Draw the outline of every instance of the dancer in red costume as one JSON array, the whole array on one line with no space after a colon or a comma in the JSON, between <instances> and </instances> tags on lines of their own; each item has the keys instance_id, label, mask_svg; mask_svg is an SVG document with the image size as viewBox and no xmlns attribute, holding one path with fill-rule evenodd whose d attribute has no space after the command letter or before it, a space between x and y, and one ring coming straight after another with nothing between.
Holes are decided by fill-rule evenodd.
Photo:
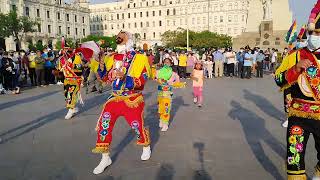
<instances>
[{"instance_id":1,"label":"dancer in red costume","mask_svg":"<svg viewBox=\"0 0 320 180\"><path fill-rule=\"evenodd\" d=\"M113 57L113 68L107 68L109 81L111 81L113 90L111 95L105 104L96 126L97 136L96 146L92 151L95 153L102 153L102 158L98 166L94 169L93 173L98 174L102 173L106 167L112 163L109 153L110 153L110 147L112 140L112 134L113 128L119 116L123 116L131 128L137 135L137 144L143 146L143 151L141 156L141 160L148 160L151 155L149 131L144 126L144 118L143 114L144 110L144 99L142 93L146 81L151 73L150 67L146 56L142 54L137 54L133 49L133 41L130 33L121 31L116 38L117 46L117 53Z\"/></svg>"}]
</instances>

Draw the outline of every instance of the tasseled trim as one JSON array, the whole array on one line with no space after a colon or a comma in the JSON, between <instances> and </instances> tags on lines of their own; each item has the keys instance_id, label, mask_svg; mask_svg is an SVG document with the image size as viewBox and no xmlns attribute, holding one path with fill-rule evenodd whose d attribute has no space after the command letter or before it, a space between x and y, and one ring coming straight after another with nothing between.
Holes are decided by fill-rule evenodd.
<instances>
[{"instance_id":1,"label":"tasseled trim","mask_svg":"<svg viewBox=\"0 0 320 180\"><path fill-rule=\"evenodd\" d=\"M172 87L173 85L173 88L185 88L186 84L185 82L175 82L177 83L173 83Z\"/></svg>"},{"instance_id":2,"label":"tasseled trim","mask_svg":"<svg viewBox=\"0 0 320 180\"><path fill-rule=\"evenodd\" d=\"M169 124L169 120L166 120L160 119L161 122L165 124Z\"/></svg>"},{"instance_id":3,"label":"tasseled trim","mask_svg":"<svg viewBox=\"0 0 320 180\"><path fill-rule=\"evenodd\" d=\"M109 153L109 143L97 143L95 148L93 150L92 148L92 153Z\"/></svg>"},{"instance_id":4,"label":"tasseled trim","mask_svg":"<svg viewBox=\"0 0 320 180\"><path fill-rule=\"evenodd\" d=\"M282 86L280 89L281 92L291 87L293 85L289 84L285 84L287 85Z\"/></svg>"},{"instance_id":5,"label":"tasseled trim","mask_svg":"<svg viewBox=\"0 0 320 180\"><path fill-rule=\"evenodd\" d=\"M318 120L320 120L320 113L313 113L300 111L293 108L289 108L289 112L288 115L289 117L293 116L298 117L311 119Z\"/></svg>"},{"instance_id":6,"label":"tasseled trim","mask_svg":"<svg viewBox=\"0 0 320 180\"><path fill-rule=\"evenodd\" d=\"M146 142L142 143L138 141L137 140L137 145L141 145L145 147L149 146L151 141L150 140L150 136L149 131L144 128L143 127L144 130L143 131L145 139L145 141Z\"/></svg>"},{"instance_id":7,"label":"tasseled trim","mask_svg":"<svg viewBox=\"0 0 320 180\"><path fill-rule=\"evenodd\" d=\"M144 102L143 96L142 95L132 94L133 95L125 96L118 96L116 95L109 100L108 99L107 103L112 102L117 102L124 101L125 104L130 108L135 108L139 107L140 104ZM132 100L130 99L135 98ZM137 97L134 97L135 96Z\"/></svg>"},{"instance_id":8,"label":"tasseled trim","mask_svg":"<svg viewBox=\"0 0 320 180\"><path fill-rule=\"evenodd\" d=\"M316 166L315 169L314 177L319 177L320 179L320 167L318 166Z\"/></svg>"},{"instance_id":9,"label":"tasseled trim","mask_svg":"<svg viewBox=\"0 0 320 180\"><path fill-rule=\"evenodd\" d=\"M307 180L307 176L304 174L300 175L288 175L288 180Z\"/></svg>"}]
</instances>

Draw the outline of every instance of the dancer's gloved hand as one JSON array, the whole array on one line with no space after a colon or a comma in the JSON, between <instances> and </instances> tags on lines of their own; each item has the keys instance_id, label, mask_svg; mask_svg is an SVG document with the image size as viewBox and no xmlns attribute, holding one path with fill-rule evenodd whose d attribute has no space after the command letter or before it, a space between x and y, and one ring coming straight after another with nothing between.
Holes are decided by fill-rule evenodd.
<instances>
[{"instance_id":1,"label":"dancer's gloved hand","mask_svg":"<svg viewBox=\"0 0 320 180\"><path fill-rule=\"evenodd\" d=\"M312 65L311 61L307 59L303 59L305 60L301 60L296 64L295 68L296 72L300 73L305 69L306 69L310 66Z\"/></svg>"}]
</instances>

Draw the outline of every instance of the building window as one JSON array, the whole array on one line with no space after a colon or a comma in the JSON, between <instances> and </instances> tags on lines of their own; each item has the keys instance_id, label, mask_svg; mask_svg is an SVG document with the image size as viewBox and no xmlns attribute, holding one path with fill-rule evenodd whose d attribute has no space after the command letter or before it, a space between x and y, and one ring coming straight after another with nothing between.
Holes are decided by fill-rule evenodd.
<instances>
[{"instance_id":1,"label":"building window","mask_svg":"<svg viewBox=\"0 0 320 180\"><path fill-rule=\"evenodd\" d=\"M153 14L154 17L155 15L155 11L154 10L152 14Z\"/></svg>"},{"instance_id":2,"label":"building window","mask_svg":"<svg viewBox=\"0 0 320 180\"><path fill-rule=\"evenodd\" d=\"M129 22L128 24L128 28L130 29L131 28L131 24Z\"/></svg>"},{"instance_id":3,"label":"building window","mask_svg":"<svg viewBox=\"0 0 320 180\"><path fill-rule=\"evenodd\" d=\"M73 16L75 17L75 21L77 24L77 15Z\"/></svg>"},{"instance_id":4,"label":"building window","mask_svg":"<svg viewBox=\"0 0 320 180\"><path fill-rule=\"evenodd\" d=\"M136 7L136 3L134 3L133 6Z\"/></svg>"},{"instance_id":5,"label":"building window","mask_svg":"<svg viewBox=\"0 0 320 180\"><path fill-rule=\"evenodd\" d=\"M12 5L12 10L14 11L18 10L17 9L16 5Z\"/></svg>"},{"instance_id":6,"label":"building window","mask_svg":"<svg viewBox=\"0 0 320 180\"><path fill-rule=\"evenodd\" d=\"M167 15L170 15L170 12L168 8L167 11Z\"/></svg>"},{"instance_id":7,"label":"building window","mask_svg":"<svg viewBox=\"0 0 320 180\"><path fill-rule=\"evenodd\" d=\"M167 20L167 26L170 26L170 20Z\"/></svg>"},{"instance_id":8,"label":"building window","mask_svg":"<svg viewBox=\"0 0 320 180\"><path fill-rule=\"evenodd\" d=\"M173 9L173 15L176 15L176 9Z\"/></svg>"},{"instance_id":9,"label":"building window","mask_svg":"<svg viewBox=\"0 0 320 180\"><path fill-rule=\"evenodd\" d=\"M58 12L57 15L57 19L60 20L61 20L60 12Z\"/></svg>"},{"instance_id":10,"label":"building window","mask_svg":"<svg viewBox=\"0 0 320 180\"><path fill-rule=\"evenodd\" d=\"M220 23L224 22L223 21L223 16L220 16Z\"/></svg>"},{"instance_id":11,"label":"building window","mask_svg":"<svg viewBox=\"0 0 320 180\"><path fill-rule=\"evenodd\" d=\"M154 31L153 33L153 37L154 39L156 35Z\"/></svg>"},{"instance_id":12,"label":"building window","mask_svg":"<svg viewBox=\"0 0 320 180\"><path fill-rule=\"evenodd\" d=\"M48 25L48 33L51 33L51 25Z\"/></svg>"},{"instance_id":13,"label":"building window","mask_svg":"<svg viewBox=\"0 0 320 180\"><path fill-rule=\"evenodd\" d=\"M140 17L142 17L142 12L140 12Z\"/></svg>"},{"instance_id":14,"label":"building window","mask_svg":"<svg viewBox=\"0 0 320 180\"><path fill-rule=\"evenodd\" d=\"M58 28L58 34L62 34L62 27L60 25Z\"/></svg>"},{"instance_id":15,"label":"building window","mask_svg":"<svg viewBox=\"0 0 320 180\"><path fill-rule=\"evenodd\" d=\"M134 18L136 18L136 13L134 13Z\"/></svg>"},{"instance_id":16,"label":"building window","mask_svg":"<svg viewBox=\"0 0 320 180\"><path fill-rule=\"evenodd\" d=\"M161 16L161 10L159 10L159 16Z\"/></svg>"},{"instance_id":17,"label":"building window","mask_svg":"<svg viewBox=\"0 0 320 180\"><path fill-rule=\"evenodd\" d=\"M48 20L50 17L50 13L51 12L47 11L47 16Z\"/></svg>"},{"instance_id":18,"label":"building window","mask_svg":"<svg viewBox=\"0 0 320 180\"><path fill-rule=\"evenodd\" d=\"M98 25L96 25L97 32L98 31L100 30L100 26Z\"/></svg>"},{"instance_id":19,"label":"building window","mask_svg":"<svg viewBox=\"0 0 320 180\"><path fill-rule=\"evenodd\" d=\"M38 24L38 32L41 32L41 24Z\"/></svg>"},{"instance_id":20,"label":"building window","mask_svg":"<svg viewBox=\"0 0 320 180\"><path fill-rule=\"evenodd\" d=\"M149 17L149 12L147 11L146 13L146 17Z\"/></svg>"},{"instance_id":21,"label":"building window","mask_svg":"<svg viewBox=\"0 0 320 180\"><path fill-rule=\"evenodd\" d=\"M100 29L103 30L103 25L102 26L101 24Z\"/></svg>"},{"instance_id":22,"label":"building window","mask_svg":"<svg viewBox=\"0 0 320 180\"><path fill-rule=\"evenodd\" d=\"M70 35L70 27L68 27L67 30L67 34Z\"/></svg>"},{"instance_id":23,"label":"building window","mask_svg":"<svg viewBox=\"0 0 320 180\"><path fill-rule=\"evenodd\" d=\"M95 25L93 25L92 28L93 31L95 31Z\"/></svg>"},{"instance_id":24,"label":"building window","mask_svg":"<svg viewBox=\"0 0 320 180\"><path fill-rule=\"evenodd\" d=\"M161 0L159 0L159 5L161 5Z\"/></svg>"},{"instance_id":25,"label":"building window","mask_svg":"<svg viewBox=\"0 0 320 180\"><path fill-rule=\"evenodd\" d=\"M119 20L119 14L117 14L117 20Z\"/></svg>"},{"instance_id":26,"label":"building window","mask_svg":"<svg viewBox=\"0 0 320 180\"><path fill-rule=\"evenodd\" d=\"M155 1L152 1L152 6L155 6Z\"/></svg>"},{"instance_id":27,"label":"building window","mask_svg":"<svg viewBox=\"0 0 320 180\"><path fill-rule=\"evenodd\" d=\"M124 19L124 13L122 13L122 19Z\"/></svg>"},{"instance_id":28,"label":"building window","mask_svg":"<svg viewBox=\"0 0 320 180\"><path fill-rule=\"evenodd\" d=\"M159 26L162 26L162 21L159 21Z\"/></svg>"},{"instance_id":29,"label":"building window","mask_svg":"<svg viewBox=\"0 0 320 180\"><path fill-rule=\"evenodd\" d=\"M152 22L153 26L154 28L155 26L155 21Z\"/></svg>"},{"instance_id":30,"label":"building window","mask_svg":"<svg viewBox=\"0 0 320 180\"><path fill-rule=\"evenodd\" d=\"M113 24L111 24L111 28L113 31L114 27Z\"/></svg>"},{"instance_id":31,"label":"building window","mask_svg":"<svg viewBox=\"0 0 320 180\"><path fill-rule=\"evenodd\" d=\"M69 14L66 14L67 20L68 22L69 20Z\"/></svg>"},{"instance_id":32,"label":"building window","mask_svg":"<svg viewBox=\"0 0 320 180\"><path fill-rule=\"evenodd\" d=\"M176 21L174 19L173 24L174 27L176 25Z\"/></svg>"},{"instance_id":33,"label":"building window","mask_svg":"<svg viewBox=\"0 0 320 180\"><path fill-rule=\"evenodd\" d=\"M82 23L85 23L85 19L86 18L82 17Z\"/></svg>"},{"instance_id":34,"label":"building window","mask_svg":"<svg viewBox=\"0 0 320 180\"><path fill-rule=\"evenodd\" d=\"M148 2L146 2L146 6L148 6Z\"/></svg>"},{"instance_id":35,"label":"building window","mask_svg":"<svg viewBox=\"0 0 320 180\"><path fill-rule=\"evenodd\" d=\"M141 22L140 25L141 29L143 26L143 22Z\"/></svg>"},{"instance_id":36,"label":"building window","mask_svg":"<svg viewBox=\"0 0 320 180\"><path fill-rule=\"evenodd\" d=\"M130 19L130 13L128 13L128 19Z\"/></svg>"},{"instance_id":37,"label":"building window","mask_svg":"<svg viewBox=\"0 0 320 180\"><path fill-rule=\"evenodd\" d=\"M149 22L146 22L146 27L149 27Z\"/></svg>"},{"instance_id":38,"label":"building window","mask_svg":"<svg viewBox=\"0 0 320 180\"><path fill-rule=\"evenodd\" d=\"M130 4L128 4L128 8L130 8Z\"/></svg>"},{"instance_id":39,"label":"building window","mask_svg":"<svg viewBox=\"0 0 320 180\"><path fill-rule=\"evenodd\" d=\"M123 23L122 26L123 30L125 27L125 25Z\"/></svg>"},{"instance_id":40,"label":"building window","mask_svg":"<svg viewBox=\"0 0 320 180\"><path fill-rule=\"evenodd\" d=\"M78 28L75 28L75 34L78 35Z\"/></svg>"},{"instance_id":41,"label":"building window","mask_svg":"<svg viewBox=\"0 0 320 180\"><path fill-rule=\"evenodd\" d=\"M26 16L30 17L29 16L30 12L29 11L29 7L26 7L25 11L26 9L26 14L25 12Z\"/></svg>"},{"instance_id":42,"label":"building window","mask_svg":"<svg viewBox=\"0 0 320 180\"><path fill-rule=\"evenodd\" d=\"M86 36L85 29L83 29L83 36Z\"/></svg>"},{"instance_id":43,"label":"building window","mask_svg":"<svg viewBox=\"0 0 320 180\"><path fill-rule=\"evenodd\" d=\"M137 27L137 23L135 21L134 26L136 29Z\"/></svg>"},{"instance_id":44,"label":"building window","mask_svg":"<svg viewBox=\"0 0 320 180\"><path fill-rule=\"evenodd\" d=\"M113 15L111 15L111 20L113 20Z\"/></svg>"},{"instance_id":45,"label":"building window","mask_svg":"<svg viewBox=\"0 0 320 180\"><path fill-rule=\"evenodd\" d=\"M229 22L233 21L231 19L231 15L229 15L228 18L228 22Z\"/></svg>"},{"instance_id":46,"label":"building window","mask_svg":"<svg viewBox=\"0 0 320 180\"><path fill-rule=\"evenodd\" d=\"M143 39L146 39L146 33L143 34Z\"/></svg>"},{"instance_id":47,"label":"building window","mask_svg":"<svg viewBox=\"0 0 320 180\"><path fill-rule=\"evenodd\" d=\"M40 17L40 11L41 10L37 9L37 17Z\"/></svg>"},{"instance_id":48,"label":"building window","mask_svg":"<svg viewBox=\"0 0 320 180\"><path fill-rule=\"evenodd\" d=\"M244 22L245 17L246 16L242 15L242 22Z\"/></svg>"}]
</instances>

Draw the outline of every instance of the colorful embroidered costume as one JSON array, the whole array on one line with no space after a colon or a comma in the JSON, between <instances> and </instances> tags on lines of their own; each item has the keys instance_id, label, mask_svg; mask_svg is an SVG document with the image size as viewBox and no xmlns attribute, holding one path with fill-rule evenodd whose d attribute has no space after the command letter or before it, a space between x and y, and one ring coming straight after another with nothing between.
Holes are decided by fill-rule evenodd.
<instances>
[{"instance_id":1,"label":"colorful embroidered costume","mask_svg":"<svg viewBox=\"0 0 320 180\"><path fill-rule=\"evenodd\" d=\"M320 66L319 64L320 54L311 52L308 48L303 48L291 54L284 60L283 64L277 72L275 78L277 85L281 87L283 90L289 88L291 93L292 101L289 105L288 115L289 117L289 124L287 130L287 167L288 179L297 179L306 180L305 169L305 164L304 160L306 147L310 133L312 133L315 140L317 153L320 153L320 99ZM296 72L296 64L300 61L309 60L313 64L300 73ZM316 176L320 171L320 158L318 157L318 163L316 169Z\"/></svg>"},{"instance_id":2,"label":"colorful embroidered costume","mask_svg":"<svg viewBox=\"0 0 320 180\"><path fill-rule=\"evenodd\" d=\"M159 104L158 112L160 117L160 121L164 124L169 124L171 107L172 103L173 89L175 87L179 87L181 83L178 74L174 72L170 66L164 66L164 67L157 71L156 73L156 77L159 84L158 87L158 106Z\"/></svg>"},{"instance_id":3,"label":"colorful embroidered costume","mask_svg":"<svg viewBox=\"0 0 320 180\"><path fill-rule=\"evenodd\" d=\"M64 92L66 104L67 109L74 109L79 99L81 103L83 103L81 98L80 89L82 81L82 63L80 55L76 54L74 56L63 53L59 60L58 69L63 72L65 78L64 81Z\"/></svg>"},{"instance_id":4,"label":"colorful embroidered costume","mask_svg":"<svg viewBox=\"0 0 320 180\"><path fill-rule=\"evenodd\" d=\"M150 75L151 71L148 62L148 58L142 54L137 54L133 51L130 51L125 54L115 54L111 60L113 61L113 68L106 66L109 80L112 80L112 88L113 90L111 95L108 99L104 106L97 125L98 130L97 135L96 147L92 151L95 153L109 153L112 140L112 134L113 128L119 116L123 116L131 128L137 135L137 144L147 146L150 144L150 139L148 130L144 126L144 99L142 93L145 83ZM125 74L123 79L114 79L116 70L121 71ZM110 62L106 63L110 65Z\"/></svg>"}]
</instances>

